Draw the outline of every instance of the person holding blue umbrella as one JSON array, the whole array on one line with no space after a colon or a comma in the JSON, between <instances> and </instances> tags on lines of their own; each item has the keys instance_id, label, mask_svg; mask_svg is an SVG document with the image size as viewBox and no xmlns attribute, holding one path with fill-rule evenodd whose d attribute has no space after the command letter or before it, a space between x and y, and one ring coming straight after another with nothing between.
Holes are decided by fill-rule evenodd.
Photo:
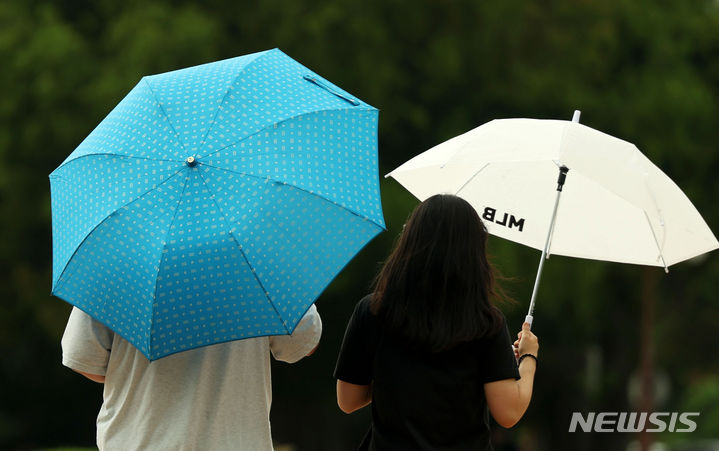
<instances>
[{"instance_id":1,"label":"person holding blue umbrella","mask_svg":"<svg viewBox=\"0 0 719 451\"><path fill-rule=\"evenodd\" d=\"M152 362L145 358L134 346L110 329L77 308L73 309L62 340L63 364L90 379L103 384L103 403L97 418L97 445L100 450L273 450L269 417L272 395L271 387L270 356L287 363L294 363L313 353L320 340L323 325L314 304L291 335L263 337L224 343L178 353Z\"/></svg>"},{"instance_id":2,"label":"person holding blue umbrella","mask_svg":"<svg viewBox=\"0 0 719 451\"><path fill-rule=\"evenodd\" d=\"M145 77L50 176L53 220L53 294L74 306L63 340L63 364L104 385L103 404L97 419L98 447L103 450L225 450L271 451L272 447L269 417L271 397L270 357L292 363L313 352L321 335L321 320L313 303L353 256L384 228L379 189L377 153L377 109L359 100L275 49Z\"/></svg>"},{"instance_id":3,"label":"person holding blue umbrella","mask_svg":"<svg viewBox=\"0 0 719 451\"><path fill-rule=\"evenodd\" d=\"M493 303L501 291L496 283L486 255L487 232L475 209L462 198L451 195L435 195L422 202L411 215L394 248L377 277L374 293L362 299L357 305L347 327L334 374L337 381L337 403L348 414L371 403L371 427L360 448L370 450L480 450L491 449L487 410L502 427L512 427L525 413L531 399L538 352L538 340L525 323L514 344L514 354L505 318Z\"/></svg>"}]
</instances>

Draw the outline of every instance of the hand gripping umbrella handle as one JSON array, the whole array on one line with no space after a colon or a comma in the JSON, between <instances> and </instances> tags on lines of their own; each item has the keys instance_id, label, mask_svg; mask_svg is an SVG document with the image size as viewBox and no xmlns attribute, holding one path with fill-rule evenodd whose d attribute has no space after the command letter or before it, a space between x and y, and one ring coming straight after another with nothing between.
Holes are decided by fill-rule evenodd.
<instances>
[{"instance_id":1,"label":"hand gripping umbrella handle","mask_svg":"<svg viewBox=\"0 0 719 451\"><path fill-rule=\"evenodd\" d=\"M525 318L525 322L529 323L530 329L531 329L533 321L533 316L531 315L526 315Z\"/></svg>"}]
</instances>

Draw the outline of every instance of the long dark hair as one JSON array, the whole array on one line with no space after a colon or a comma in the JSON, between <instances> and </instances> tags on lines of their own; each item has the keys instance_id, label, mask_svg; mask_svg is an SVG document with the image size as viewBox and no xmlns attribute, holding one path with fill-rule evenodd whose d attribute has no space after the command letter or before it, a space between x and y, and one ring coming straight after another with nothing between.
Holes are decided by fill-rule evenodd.
<instances>
[{"instance_id":1,"label":"long dark hair","mask_svg":"<svg viewBox=\"0 0 719 451\"><path fill-rule=\"evenodd\" d=\"M487 232L475 209L464 199L451 195L435 195L422 202L411 214L393 250L376 278L370 309L379 317L385 328L432 352L449 349L462 342L469 341L497 332L504 320L492 299L505 296L495 284L495 276L486 255Z\"/></svg>"}]
</instances>

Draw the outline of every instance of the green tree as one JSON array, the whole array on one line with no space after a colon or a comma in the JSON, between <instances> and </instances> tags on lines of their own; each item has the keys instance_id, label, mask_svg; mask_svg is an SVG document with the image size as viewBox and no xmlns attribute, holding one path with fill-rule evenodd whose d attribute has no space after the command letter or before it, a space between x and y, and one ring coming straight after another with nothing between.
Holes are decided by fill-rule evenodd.
<instances>
[{"instance_id":1,"label":"green tree","mask_svg":"<svg viewBox=\"0 0 719 451\"><path fill-rule=\"evenodd\" d=\"M276 47L381 110L379 135L381 175L412 156L488 120L503 117L570 118L574 108L583 110L583 123L634 143L682 187L714 230L719 224L719 212L712 205L719 194L716 116L719 93L719 6L711 0L685 2L616 0L609 2L554 0L546 2L449 0L408 2L395 0L265 1L255 4L225 0L90 1L10 0L0 5L0 162L0 353L3 357L0 374L0 449L23 449L64 444L92 445L94 419L100 400L99 388L60 367L59 341L70 306L50 297L51 235L48 176L142 76ZM541 337L542 353L534 400L524 421L503 437L528 449L620 449L636 437L619 434L567 434L571 412L631 410L626 383L640 364L639 331L644 267L552 257L546 267L537 305L535 332ZM345 449L355 444L367 428L367 412L347 417L335 407L331 373L345 324L356 301L368 291L373 276L416 200L391 180L382 180L383 202L389 230L366 247L317 301L326 326L322 345L313 358L292 367L276 365L273 431L279 441L295 443L300 450ZM704 345L711 343L719 306L712 282L719 277L719 261L712 253L703 259L678 265L667 275L654 276L656 317L653 333L656 365L670 375L672 390L662 410L700 409L703 419L716 417L712 387L719 371L719 362L707 356ZM514 280L508 285L519 305L507 312L512 329L520 329L540 253L494 238L490 244L495 263ZM711 424L701 421L697 437L717 436Z\"/></svg>"}]
</instances>

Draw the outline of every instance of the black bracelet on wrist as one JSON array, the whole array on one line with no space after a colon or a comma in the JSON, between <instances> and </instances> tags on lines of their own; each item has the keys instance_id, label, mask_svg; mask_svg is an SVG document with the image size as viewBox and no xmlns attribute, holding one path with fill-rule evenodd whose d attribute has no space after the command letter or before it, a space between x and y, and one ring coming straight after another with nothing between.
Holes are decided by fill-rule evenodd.
<instances>
[{"instance_id":1,"label":"black bracelet on wrist","mask_svg":"<svg viewBox=\"0 0 719 451\"><path fill-rule=\"evenodd\" d=\"M518 362L518 366L519 366L524 358L529 357L530 357L536 361L534 362L538 364L538 361L537 356L534 355L529 353L526 353L519 357Z\"/></svg>"}]
</instances>

